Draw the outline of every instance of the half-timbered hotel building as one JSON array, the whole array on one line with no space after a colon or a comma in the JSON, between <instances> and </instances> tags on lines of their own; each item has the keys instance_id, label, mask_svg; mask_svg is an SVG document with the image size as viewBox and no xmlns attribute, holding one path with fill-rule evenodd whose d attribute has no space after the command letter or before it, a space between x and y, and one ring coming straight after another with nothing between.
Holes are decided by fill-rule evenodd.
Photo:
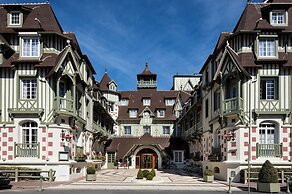
<instances>
[{"instance_id":1,"label":"half-timbered hotel building","mask_svg":"<svg viewBox=\"0 0 292 194\"><path fill-rule=\"evenodd\" d=\"M249 161L253 167L260 167L264 161L268 159L275 165L279 167L291 167L291 98L292 37L292 2L285 0L268 0L261 3L248 3L232 33L222 32L213 53L209 56L201 70L202 80L196 87L193 95L184 109L184 113L179 122L184 131L184 137L189 141L193 159L202 162L204 170L208 168L214 170L215 178L226 180L231 176L235 181L239 181L239 173L241 169L246 169Z\"/></svg>"},{"instance_id":2,"label":"half-timbered hotel building","mask_svg":"<svg viewBox=\"0 0 292 194\"><path fill-rule=\"evenodd\" d=\"M112 138L112 141L107 149L107 168L114 168L114 163L119 161L119 165L138 169L171 167L182 168L185 164L188 157L188 148L187 144L180 136L181 134L176 124L176 120L186 99L190 97L190 93L180 90L171 90L165 91L157 90L157 75L151 72L147 63L144 71L137 75L137 90L131 91L122 91L116 92L116 83L110 79L106 72L102 78L101 85L107 86L103 91L106 98L117 106L114 110L119 109L114 113L114 117L118 123L116 136ZM190 76L187 80L187 76L178 76L174 78L177 88L189 88L189 82L196 83L200 78L197 76Z\"/></svg>"},{"instance_id":3,"label":"half-timbered hotel building","mask_svg":"<svg viewBox=\"0 0 292 194\"><path fill-rule=\"evenodd\" d=\"M74 33L67 33L63 31L49 3L35 3L31 4L0 4L0 143L0 166L15 166L19 165L40 168L44 170L56 169L56 181L69 180L74 177L83 175L83 170L86 165L94 163L95 153L103 152L104 143L109 139L114 121L107 112L106 105L106 99L102 97L99 84L93 78L95 71L87 57L80 49Z\"/></svg>"}]
</instances>

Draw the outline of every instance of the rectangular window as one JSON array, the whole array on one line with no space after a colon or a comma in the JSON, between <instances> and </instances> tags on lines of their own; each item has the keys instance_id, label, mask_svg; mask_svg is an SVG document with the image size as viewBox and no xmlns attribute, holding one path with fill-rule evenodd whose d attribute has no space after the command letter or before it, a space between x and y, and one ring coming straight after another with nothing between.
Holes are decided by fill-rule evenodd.
<instances>
[{"instance_id":1,"label":"rectangular window","mask_svg":"<svg viewBox=\"0 0 292 194\"><path fill-rule=\"evenodd\" d=\"M165 135L169 135L170 133L170 127L168 126L163 126L163 134Z\"/></svg>"},{"instance_id":2,"label":"rectangular window","mask_svg":"<svg viewBox=\"0 0 292 194\"><path fill-rule=\"evenodd\" d=\"M150 106L151 102L151 99L149 98L144 98L143 101L143 106Z\"/></svg>"},{"instance_id":3,"label":"rectangular window","mask_svg":"<svg viewBox=\"0 0 292 194\"><path fill-rule=\"evenodd\" d=\"M220 107L220 91L215 91L214 94L214 111L219 109Z\"/></svg>"},{"instance_id":4,"label":"rectangular window","mask_svg":"<svg viewBox=\"0 0 292 194\"><path fill-rule=\"evenodd\" d=\"M131 126L124 126L124 134L127 135L131 135Z\"/></svg>"},{"instance_id":5,"label":"rectangular window","mask_svg":"<svg viewBox=\"0 0 292 194\"><path fill-rule=\"evenodd\" d=\"M38 57L40 54L40 45L39 38L37 37L23 37L22 40L22 56L25 57Z\"/></svg>"},{"instance_id":6,"label":"rectangular window","mask_svg":"<svg viewBox=\"0 0 292 194\"><path fill-rule=\"evenodd\" d=\"M272 12L271 15L271 24L274 25L281 25L286 24L286 15L285 11L275 11L277 12Z\"/></svg>"},{"instance_id":7,"label":"rectangular window","mask_svg":"<svg viewBox=\"0 0 292 194\"><path fill-rule=\"evenodd\" d=\"M175 99L165 99L165 105L168 106L173 106L175 103Z\"/></svg>"},{"instance_id":8,"label":"rectangular window","mask_svg":"<svg viewBox=\"0 0 292 194\"><path fill-rule=\"evenodd\" d=\"M137 110L135 109L131 109L130 111L129 109L129 114L130 118L136 118L137 116Z\"/></svg>"},{"instance_id":9,"label":"rectangular window","mask_svg":"<svg viewBox=\"0 0 292 194\"><path fill-rule=\"evenodd\" d=\"M177 163L182 163L183 161L183 151L174 151L174 162Z\"/></svg>"},{"instance_id":10,"label":"rectangular window","mask_svg":"<svg viewBox=\"0 0 292 194\"><path fill-rule=\"evenodd\" d=\"M147 133L151 134L151 127L149 126L143 126L144 134Z\"/></svg>"},{"instance_id":11,"label":"rectangular window","mask_svg":"<svg viewBox=\"0 0 292 194\"><path fill-rule=\"evenodd\" d=\"M206 69L205 74L205 83L208 84L209 82L209 71L210 70Z\"/></svg>"},{"instance_id":12,"label":"rectangular window","mask_svg":"<svg viewBox=\"0 0 292 194\"><path fill-rule=\"evenodd\" d=\"M120 101L120 105L123 106L128 106L128 99L121 99Z\"/></svg>"},{"instance_id":13,"label":"rectangular window","mask_svg":"<svg viewBox=\"0 0 292 194\"><path fill-rule=\"evenodd\" d=\"M276 57L276 43L275 39L267 38L263 39L260 39L259 42L259 56L262 57Z\"/></svg>"},{"instance_id":14,"label":"rectangular window","mask_svg":"<svg viewBox=\"0 0 292 194\"><path fill-rule=\"evenodd\" d=\"M205 116L207 119L208 115L209 109L208 106L209 108L208 99L206 99L205 104Z\"/></svg>"},{"instance_id":15,"label":"rectangular window","mask_svg":"<svg viewBox=\"0 0 292 194\"><path fill-rule=\"evenodd\" d=\"M20 25L20 12L18 11L13 11L11 12L10 13L10 24L8 25Z\"/></svg>"},{"instance_id":16,"label":"rectangular window","mask_svg":"<svg viewBox=\"0 0 292 194\"><path fill-rule=\"evenodd\" d=\"M36 79L22 79L21 82L21 99L36 99L37 95L37 84Z\"/></svg>"},{"instance_id":17,"label":"rectangular window","mask_svg":"<svg viewBox=\"0 0 292 194\"><path fill-rule=\"evenodd\" d=\"M164 116L165 118L165 110L164 110L160 109L162 110L157 110L157 117L163 118Z\"/></svg>"},{"instance_id":18,"label":"rectangular window","mask_svg":"<svg viewBox=\"0 0 292 194\"><path fill-rule=\"evenodd\" d=\"M277 100L278 98L278 79L276 78L261 78L260 84L260 99L271 100Z\"/></svg>"},{"instance_id":19,"label":"rectangular window","mask_svg":"<svg viewBox=\"0 0 292 194\"><path fill-rule=\"evenodd\" d=\"M106 154L108 155L108 163L114 163L115 161L115 153L110 153Z\"/></svg>"}]
</instances>

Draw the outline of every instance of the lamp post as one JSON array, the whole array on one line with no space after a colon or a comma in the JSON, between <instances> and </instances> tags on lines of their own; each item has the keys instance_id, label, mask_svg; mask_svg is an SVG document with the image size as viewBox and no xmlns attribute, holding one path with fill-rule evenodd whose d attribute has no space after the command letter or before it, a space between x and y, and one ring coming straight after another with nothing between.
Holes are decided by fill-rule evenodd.
<instances>
[{"instance_id":1,"label":"lamp post","mask_svg":"<svg viewBox=\"0 0 292 194\"><path fill-rule=\"evenodd\" d=\"M252 83L254 83L258 80L254 79L255 80L250 79L248 83L249 87L249 125L248 129L249 127L249 131L248 148L248 194L250 194L250 172L251 164L250 166L251 156L251 139L252 123L252 110L251 103L252 105L251 100L251 87Z\"/></svg>"}]
</instances>

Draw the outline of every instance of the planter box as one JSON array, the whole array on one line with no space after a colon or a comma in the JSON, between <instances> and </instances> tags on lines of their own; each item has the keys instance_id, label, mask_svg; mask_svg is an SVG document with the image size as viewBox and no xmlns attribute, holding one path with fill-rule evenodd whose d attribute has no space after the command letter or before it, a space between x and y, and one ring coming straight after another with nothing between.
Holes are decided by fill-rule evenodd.
<instances>
[{"instance_id":1,"label":"planter box","mask_svg":"<svg viewBox=\"0 0 292 194\"><path fill-rule=\"evenodd\" d=\"M208 176L204 175L203 178L204 183L205 182L212 183L214 180L214 175L210 176Z\"/></svg>"},{"instance_id":2,"label":"planter box","mask_svg":"<svg viewBox=\"0 0 292 194\"><path fill-rule=\"evenodd\" d=\"M257 191L262 192L272 193L273 192L280 192L280 183L259 183L258 181L257 186Z\"/></svg>"},{"instance_id":3,"label":"planter box","mask_svg":"<svg viewBox=\"0 0 292 194\"><path fill-rule=\"evenodd\" d=\"M86 174L86 181L96 181L96 174Z\"/></svg>"}]
</instances>

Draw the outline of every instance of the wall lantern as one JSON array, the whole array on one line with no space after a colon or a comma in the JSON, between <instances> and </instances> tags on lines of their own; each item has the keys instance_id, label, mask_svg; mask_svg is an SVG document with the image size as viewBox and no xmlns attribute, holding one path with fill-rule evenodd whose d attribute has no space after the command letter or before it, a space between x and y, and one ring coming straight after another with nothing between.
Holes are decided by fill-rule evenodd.
<instances>
[{"instance_id":1,"label":"wall lantern","mask_svg":"<svg viewBox=\"0 0 292 194\"><path fill-rule=\"evenodd\" d=\"M229 141L234 141L235 139L235 129L231 129L229 133L225 135L226 140Z\"/></svg>"},{"instance_id":2,"label":"wall lantern","mask_svg":"<svg viewBox=\"0 0 292 194\"><path fill-rule=\"evenodd\" d=\"M64 141L64 138L68 143L72 138L72 137L69 133L65 133L65 132L63 129L61 132L61 140Z\"/></svg>"}]
</instances>

